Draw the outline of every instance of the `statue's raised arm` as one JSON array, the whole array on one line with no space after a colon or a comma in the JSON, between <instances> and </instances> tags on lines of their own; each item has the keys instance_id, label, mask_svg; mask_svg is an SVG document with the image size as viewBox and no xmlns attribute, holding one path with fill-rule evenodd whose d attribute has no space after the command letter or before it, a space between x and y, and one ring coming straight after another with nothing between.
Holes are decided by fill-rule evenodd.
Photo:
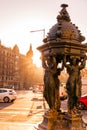
<instances>
[{"instance_id":1,"label":"statue's raised arm","mask_svg":"<svg viewBox=\"0 0 87 130\"><path fill-rule=\"evenodd\" d=\"M85 57L81 59L81 63L79 67L80 70L84 68L86 64L86 57Z\"/></svg>"},{"instance_id":2,"label":"statue's raised arm","mask_svg":"<svg viewBox=\"0 0 87 130\"><path fill-rule=\"evenodd\" d=\"M70 64L71 63L67 64L66 55L64 55L63 64L63 68L65 65L66 68L70 68Z\"/></svg>"}]
</instances>

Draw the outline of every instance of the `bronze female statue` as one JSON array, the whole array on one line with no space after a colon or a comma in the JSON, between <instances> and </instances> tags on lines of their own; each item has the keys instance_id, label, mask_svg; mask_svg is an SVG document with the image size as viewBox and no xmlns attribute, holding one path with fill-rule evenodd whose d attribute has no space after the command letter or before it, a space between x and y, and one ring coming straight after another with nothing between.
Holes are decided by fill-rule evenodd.
<instances>
[{"instance_id":1,"label":"bronze female statue","mask_svg":"<svg viewBox=\"0 0 87 130\"><path fill-rule=\"evenodd\" d=\"M69 97L68 102L68 110L71 114L71 110L73 110L73 112L76 112L76 107L78 100L78 99L81 95L81 88L82 84L81 83L81 79L80 70L84 68L85 66L85 58L79 60L75 57L71 57L68 64L67 65L66 59L66 55L64 58L64 65L67 69L67 71L69 75L69 77L66 84L67 92Z\"/></svg>"},{"instance_id":2,"label":"bronze female statue","mask_svg":"<svg viewBox=\"0 0 87 130\"><path fill-rule=\"evenodd\" d=\"M60 106L59 93L59 86L60 82L58 78L58 75L60 75L60 73L63 69L63 67L59 68L57 68L58 62L57 64L56 57L54 56L50 56L46 57L43 57L42 60L42 65L45 70L44 79L44 93L43 93L46 100L50 108L50 109L54 109L58 111L60 110Z\"/></svg>"}]
</instances>

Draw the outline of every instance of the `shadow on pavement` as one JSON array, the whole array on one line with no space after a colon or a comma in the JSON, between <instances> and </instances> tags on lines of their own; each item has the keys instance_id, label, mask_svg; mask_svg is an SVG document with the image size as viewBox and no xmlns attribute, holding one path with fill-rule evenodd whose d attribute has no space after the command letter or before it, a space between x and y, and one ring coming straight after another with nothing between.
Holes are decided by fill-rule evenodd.
<instances>
[{"instance_id":1,"label":"shadow on pavement","mask_svg":"<svg viewBox=\"0 0 87 130\"><path fill-rule=\"evenodd\" d=\"M5 108L6 107L7 107L13 104L13 102L8 103L0 102L0 110Z\"/></svg>"}]
</instances>

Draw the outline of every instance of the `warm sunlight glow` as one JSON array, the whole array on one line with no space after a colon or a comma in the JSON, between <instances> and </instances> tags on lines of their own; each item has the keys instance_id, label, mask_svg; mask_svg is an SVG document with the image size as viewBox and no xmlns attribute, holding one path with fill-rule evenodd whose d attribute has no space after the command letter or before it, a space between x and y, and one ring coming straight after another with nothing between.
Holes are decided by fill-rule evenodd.
<instances>
[{"instance_id":1,"label":"warm sunlight glow","mask_svg":"<svg viewBox=\"0 0 87 130\"><path fill-rule=\"evenodd\" d=\"M40 46L44 43L42 41L44 37L44 32L41 28L41 31L36 30L33 32L30 33L30 36L31 40L30 40L32 45L34 54L33 59L33 63L36 64L37 67L41 67L41 59L40 61L41 53L36 49L39 45ZM33 31L34 30L30 30Z\"/></svg>"},{"instance_id":2,"label":"warm sunlight glow","mask_svg":"<svg viewBox=\"0 0 87 130\"><path fill-rule=\"evenodd\" d=\"M35 63L37 67L41 67L41 60L40 59L41 53L36 50L37 51L34 51L33 61L34 65Z\"/></svg>"},{"instance_id":3,"label":"warm sunlight glow","mask_svg":"<svg viewBox=\"0 0 87 130\"><path fill-rule=\"evenodd\" d=\"M44 31L40 31L36 30L35 31L35 32L30 32L30 41L34 49L35 49L39 46L43 44L43 41L42 43L44 36ZM35 30L31 30L32 31L33 31Z\"/></svg>"}]
</instances>

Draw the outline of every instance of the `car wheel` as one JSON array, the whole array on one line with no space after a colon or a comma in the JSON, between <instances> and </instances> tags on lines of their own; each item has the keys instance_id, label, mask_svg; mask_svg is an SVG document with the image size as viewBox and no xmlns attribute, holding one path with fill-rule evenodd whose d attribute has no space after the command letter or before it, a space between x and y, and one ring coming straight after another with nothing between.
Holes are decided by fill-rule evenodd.
<instances>
[{"instance_id":1,"label":"car wheel","mask_svg":"<svg viewBox=\"0 0 87 130\"><path fill-rule=\"evenodd\" d=\"M9 97L4 97L4 99L3 99L5 103L8 103L10 101Z\"/></svg>"},{"instance_id":2,"label":"car wheel","mask_svg":"<svg viewBox=\"0 0 87 130\"><path fill-rule=\"evenodd\" d=\"M12 100L10 101L13 102L16 100L14 99Z\"/></svg>"},{"instance_id":3,"label":"car wheel","mask_svg":"<svg viewBox=\"0 0 87 130\"><path fill-rule=\"evenodd\" d=\"M77 105L77 108L81 110L85 109L85 105L81 102L80 101Z\"/></svg>"}]
</instances>

